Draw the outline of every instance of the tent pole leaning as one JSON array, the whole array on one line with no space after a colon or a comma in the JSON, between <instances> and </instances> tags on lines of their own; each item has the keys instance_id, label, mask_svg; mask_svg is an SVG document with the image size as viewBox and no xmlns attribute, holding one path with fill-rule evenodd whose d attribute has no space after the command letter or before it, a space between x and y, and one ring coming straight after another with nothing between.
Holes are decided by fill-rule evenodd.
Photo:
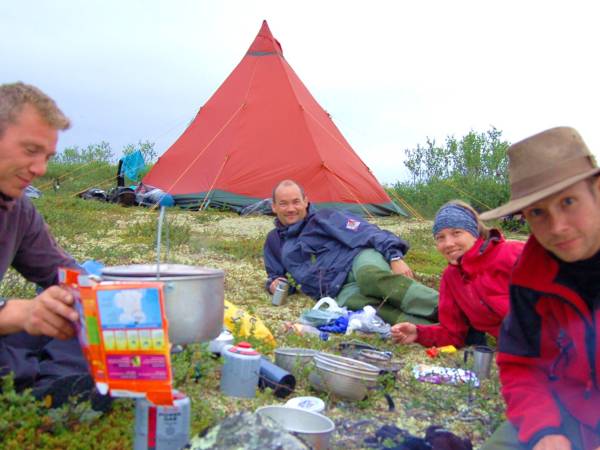
<instances>
[{"instance_id":1,"label":"tent pole leaning","mask_svg":"<svg viewBox=\"0 0 600 450\"><path fill-rule=\"evenodd\" d=\"M54 177L60 181L61 181L67 177L68 176L82 169L95 162L97 161L90 161L86 163L85 163L81 166L56 177ZM51 181L40 186L39 189L43 191L48 187L54 183ZM78 178L73 178L76 179Z\"/></svg>"},{"instance_id":2,"label":"tent pole leaning","mask_svg":"<svg viewBox=\"0 0 600 450\"><path fill-rule=\"evenodd\" d=\"M423 216L414 208L398 194L393 190L389 192L393 198L395 200L396 200L404 207L418 220L423 221L425 220Z\"/></svg>"},{"instance_id":3,"label":"tent pole leaning","mask_svg":"<svg viewBox=\"0 0 600 450\"><path fill-rule=\"evenodd\" d=\"M187 173L204 152L208 149L220 134L228 127L231 122L239 113L246 105L246 101L248 96L248 91L247 91L243 101L221 128L217 132L205 146L196 156L188 166L172 184L166 192L171 194L171 189L178 183L183 176L187 174ZM254 76L256 69L256 63L252 71L251 81Z\"/></svg>"},{"instance_id":4,"label":"tent pole leaning","mask_svg":"<svg viewBox=\"0 0 600 450\"><path fill-rule=\"evenodd\" d=\"M448 180L444 180L445 183L458 192L464 195L473 200L482 206L489 210L493 208L483 202L479 201L477 198L465 191L460 189Z\"/></svg>"},{"instance_id":5,"label":"tent pole leaning","mask_svg":"<svg viewBox=\"0 0 600 450\"><path fill-rule=\"evenodd\" d=\"M78 196L84 192L90 189L95 186L102 186L109 183L114 181L114 177L110 177L110 178L103 180L98 183L96 183L93 185L91 185L78 192L74 194L73 195L77 197Z\"/></svg>"},{"instance_id":6,"label":"tent pole leaning","mask_svg":"<svg viewBox=\"0 0 600 450\"><path fill-rule=\"evenodd\" d=\"M374 219L374 217L368 210L360 201L348 187L346 182L338 175L329 168L326 163L322 162L323 166L329 173L331 173L334 177L340 184L350 195L363 210L369 219Z\"/></svg>"},{"instance_id":7,"label":"tent pole leaning","mask_svg":"<svg viewBox=\"0 0 600 450\"><path fill-rule=\"evenodd\" d=\"M87 176L91 173L92 173L101 168L99 167L95 169L93 169L89 172L84 173L70 179L68 180L70 181L74 181L82 177ZM115 180L115 176L113 176L108 179L106 179L100 182L100 184L102 184L106 182L108 180Z\"/></svg>"},{"instance_id":8,"label":"tent pole leaning","mask_svg":"<svg viewBox=\"0 0 600 450\"><path fill-rule=\"evenodd\" d=\"M186 175L198 159L212 144L221 133L226 129L229 124L245 106L245 101L239 107L213 137L205 146L195 157L191 162L186 169L183 170L181 174L180 174L166 191L167 193L171 194L171 191L176 184L180 181L182 177Z\"/></svg>"},{"instance_id":9,"label":"tent pole leaning","mask_svg":"<svg viewBox=\"0 0 600 450\"><path fill-rule=\"evenodd\" d=\"M208 206L207 203L209 197L217 181L222 173L225 166L231 155L227 154L222 164L207 193L200 207L199 208L200 211L204 209L205 205Z\"/></svg>"},{"instance_id":10,"label":"tent pole leaning","mask_svg":"<svg viewBox=\"0 0 600 450\"><path fill-rule=\"evenodd\" d=\"M345 144L341 141L335 136L317 120L311 112L303 108L303 110L326 134L343 148L347 153L355 154L351 147ZM371 173L371 171L365 163L359 158L360 161L367 170Z\"/></svg>"}]
</instances>

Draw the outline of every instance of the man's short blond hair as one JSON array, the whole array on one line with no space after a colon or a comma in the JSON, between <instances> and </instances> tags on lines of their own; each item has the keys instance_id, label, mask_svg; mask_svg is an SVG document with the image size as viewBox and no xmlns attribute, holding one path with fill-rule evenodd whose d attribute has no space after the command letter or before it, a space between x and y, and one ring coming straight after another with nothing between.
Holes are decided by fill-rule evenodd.
<instances>
[{"instance_id":1,"label":"man's short blond hair","mask_svg":"<svg viewBox=\"0 0 600 450\"><path fill-rule=\"evenodd\" d=\"M70 126L70 121L58 107L54 101L37 87L20 82L0 85L0 135L1 137L8 126L15 123L24 106L28 104L35 108L45 122L52 127L58 130L67 130Z\"/></svg>"}]
</instances>

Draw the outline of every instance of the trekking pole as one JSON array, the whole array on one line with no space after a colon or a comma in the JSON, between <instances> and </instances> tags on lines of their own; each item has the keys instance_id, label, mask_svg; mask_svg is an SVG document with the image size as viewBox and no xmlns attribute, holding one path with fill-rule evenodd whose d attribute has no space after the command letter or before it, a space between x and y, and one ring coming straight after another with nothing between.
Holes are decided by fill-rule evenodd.
<instances>
[{"instance_id":1,"label":"trekking pole","mask_svg":"<svg viewBox=\"0 0 600 450\"><path fill-rule=\"evenodd\" d=\"M387 297L384 297L381 303L377 306L376 310L376 314L378 314L379 311L382 307L387 301L389 297L390 296L385 296Z\"/></svg>"}]
</instances>

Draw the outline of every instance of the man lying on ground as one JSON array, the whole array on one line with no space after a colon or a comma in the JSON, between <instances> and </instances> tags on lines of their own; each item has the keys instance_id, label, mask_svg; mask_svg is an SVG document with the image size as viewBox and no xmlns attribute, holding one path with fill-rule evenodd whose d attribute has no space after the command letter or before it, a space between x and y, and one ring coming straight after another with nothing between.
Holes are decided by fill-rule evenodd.
<instances>
[{"instance_id":1,"label":"man lying on ground","mask_svg":"<svg viewBox=\"0 0 600 450\"><path fill-rule=\"evenodd\" d=\"M351 310L359 310L368 304L378 308L378 314L387 322L393 324L398 322L429 323L436 321L438 296L436 291L415 281L411 270L403 259L409 247L407 243L388 231L384 231L360 218L338 210L326 209L316 211L311 207L302 187L292 180L283 180L273 190L273 211L276 215L275 224L276 228L268 234L264 247L264 258L267 275L266 288L273 294L279 282L289 273L304 293L315 299L327 296L336 298L338 305L347 307Z\"/></svg>"}]
</instances>

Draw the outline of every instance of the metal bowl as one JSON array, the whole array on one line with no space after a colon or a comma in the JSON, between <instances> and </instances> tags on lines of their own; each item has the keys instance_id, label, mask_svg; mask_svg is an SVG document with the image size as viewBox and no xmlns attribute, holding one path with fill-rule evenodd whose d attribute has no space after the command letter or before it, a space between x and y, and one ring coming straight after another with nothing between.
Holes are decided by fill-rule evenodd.
<instances>
[{"instance_id":1,"label":"metal bowl","mask_svg":"<svg viewBox=\"0 0 600 450\"><path fill-rule=\"evenodd\" d=\"M384 352L373 350L360 350L356 356L357 359L371 364L378 367L380 370L380 374L390 373L396 377L398 372L402 366L402 361L398 359L392 359L392 356L390 352Z\"/></svg>"},{"instance_id":2,"label":"metal bowl","mask_svg":"<svg viewBox=\"0 0 600 450\"><path fill-rule=\"evenodd\" d=\"M379 364L384 364L390 361L392 356L391 352L385 352L376 350L364 349L363 350L359 350L358 354L358 358L362 361L376 365Z\"/></svg>"},{"instance_id":3,"label":"metal bowl","mask_svg":"<svg viewBox=\"0 0 600 450\"><path fill-rule=\"evenodd\" d=\"M284 369L297 375L302 369L313 362L313 358L317 351L312 349L285 347L275 349L275 364Z\"/></svg>"},{"instance_id":4,"label":"metal bowl","mask_svg":"<svg viewBox=\"0 0 600 450\"><path fill-rule=\"evenodd\" d=\"M320 359L315 361L316 368L324 368L338 373L360 378L364 380L372 381L376 381L380 373L379 368L377 371L369 370L365 370L357 368L351 368L340 366Z\"/></svg>"},{"instance_id":5,"label":"metal bowl","mask_svg":"<svg viewBox=\"0 0 600 450\"><path fill-rule=\"evenodd\" d=\"M365 372L370 372L378 374L380 370L379 368L371 364L351 358L339 356L327 353L320 352L315 355L314 358L317 363L321 361L338 367L346 369L359 370Z\"/></svg>"},{"instance_id":6,"label":"metal bowl","mask_svg":"<svg viewBox=\"0 0 600 450\"><path fill-rule=\"evenodd\" d=\"M359 401L364 399L367 395L368 388L375 385L377 381L371 381L355 376L345 374L322 367L317 367L317 372L319 379L317 384L323 387L327 391L339 397L354 401Z\"/></svg>"},{"instance_id":7,"label":"metal bowl","mask_svg":"<svg viewBox=\"0 0 600 450\"><path fill-rule=\"evenodd\" d=\"M334 422L327 417L321 414L301 409L282 406L265 406L257 409L256 413L262 416L266 416L272 419L278 423L286 430L294 434L308 444L310 448L317 450L327 450L330 446L330 438L335 428Z\"/></svg>"}]
</instances>

